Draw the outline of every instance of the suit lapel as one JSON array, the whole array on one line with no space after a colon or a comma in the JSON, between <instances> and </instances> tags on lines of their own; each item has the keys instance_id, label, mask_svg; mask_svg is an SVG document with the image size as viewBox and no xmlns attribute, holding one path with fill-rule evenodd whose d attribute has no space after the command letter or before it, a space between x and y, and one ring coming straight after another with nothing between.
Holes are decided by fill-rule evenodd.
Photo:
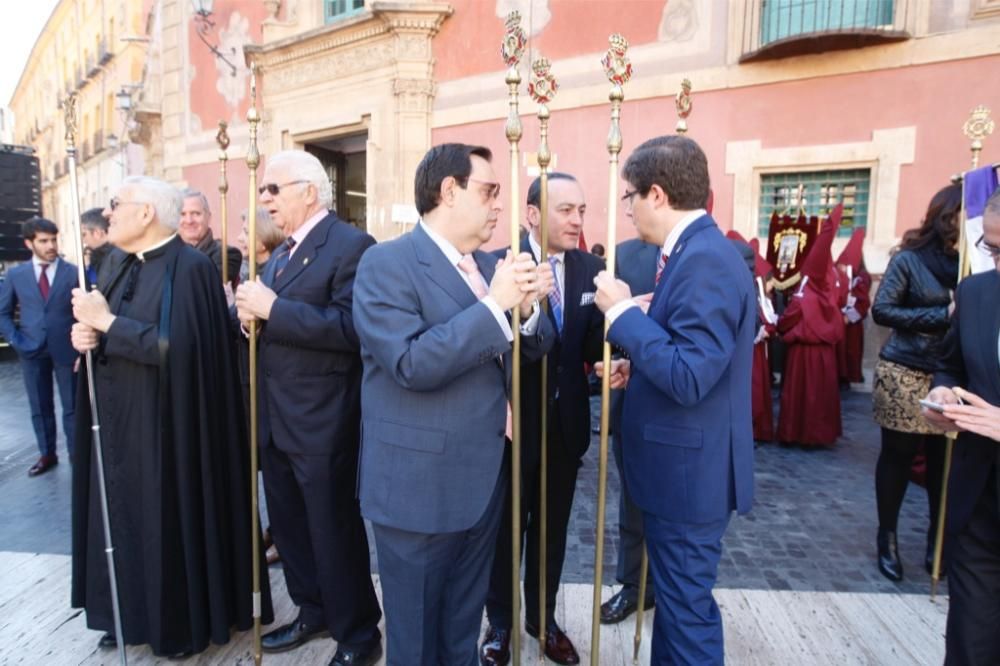
<instances>
[{"instance_id":1,"label":"suit lapel","mask_svg":"<svg viewBox=\"0 0 1000 666\"><path fill-rule=\"evenodd\" d=\"M468 285L458 273L458 269L450 263L442 251L418 224L412 233L414 245L418 260L422 265L429 280L435 284L451 297L462 309L469 307L476 302L476 298ZM492 269L489 276L488 281L492 276Z\"/></svg>"},{"instance_id":2,"label":"suit lapel","mask_svg":"<svg viewBox=\"0 0 1000 666\"><path fill-rule=\"evenodd\" d=\"M708 215L703 215L690 224L681 235L668 258L659 282L654 289L654 295L650 305L650 314L657 307L665 291L665 286L674 271L681 262L688 243L693 239L695 235L706 229L715 225L714 220Z\"/></svg>"},{"instance_id":3,"label":"suit lapel","mask_svg":"<svg viewBox=\"0 0 1000 666\"><path fill-rule=\"evenodd\" d=\"M45 302L42 298L38 282L35 278L34 266L33 262L28 261L24 266L25 268L20 276L22 283L23 292L32 302L36 306L44 309Z\"/></svg>"},{"instance_id":4,"label":"suit lapel","mask_svg":"<svg viewBox=\"0 0 1000 666\"><path fill-rule=\"evenodd\" d=\"M327 214L307 235L295 250L293 255L280 275L274 277L273 290L279 293L297 277L309 264L315 262L319 249L325 245L332 227L338 221L333 214Z\"/></svg>"}]
</instances>

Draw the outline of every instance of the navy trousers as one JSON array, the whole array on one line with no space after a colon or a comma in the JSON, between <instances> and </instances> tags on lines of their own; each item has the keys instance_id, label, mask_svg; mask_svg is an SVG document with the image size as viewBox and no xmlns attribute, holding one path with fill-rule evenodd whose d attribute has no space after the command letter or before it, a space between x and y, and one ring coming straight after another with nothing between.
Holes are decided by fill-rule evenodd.
<instances>
[{"instance_id":1,"label":"navy trousers","mask_svg":"<svg viewBox=\"0 0 1000 666\"><path fill-rule=\"evenodd\" d=\"M712 594L721 555L721 540L730 518L705 524L695 524L671 522L644 511L644 525L649 558L649 569L656 597L651 666L662 666L673 664L724 664L723 626L719 609Z\"/></svg>"},{"instance_id":2,"label":"navy trousers","mask_svg":"<svg viewBox=\"0 0 1000 666\"><path fill-rule=\"evenodd\" d=\"M29 402L33 427L41 455L56 456L56 426L53 388L53 374L55 375L62 406L63 430L67 443L68 454L72 455L74 430L74 412L76 376L71 365L63 365L55 364L50 356L35 358L21 358L20 362Z\"/></svg>"}]
</instances>

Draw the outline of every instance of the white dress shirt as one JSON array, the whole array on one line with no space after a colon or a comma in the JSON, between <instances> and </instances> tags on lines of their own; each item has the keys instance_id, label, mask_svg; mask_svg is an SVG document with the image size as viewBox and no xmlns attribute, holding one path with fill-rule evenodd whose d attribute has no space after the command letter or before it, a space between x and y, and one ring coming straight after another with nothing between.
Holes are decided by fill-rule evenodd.
<instances>
[{"instance_id":1,"label":"white dress shirt","mask_svg":"<svg viewBox=\"0 0 1000 666\"><path fill-rule=\"evenodd\" d=\"M47 264L46 273L50 287L53 285L59 259L57 258L51 262L45 262L33 254L32 257L32 261L36 283L40 281L41 278L42 264Z\"/></svg>"},{"instance_id":2,"label":"white dress shirt","mask_svg":"<svg viewBox=\"0 0 1000 666\"><path fill-rule=\"evenodd\" d=\"M294 244L289 253L289 260L305 238L330 212L325 207L308 219L297 229L291 234L290 238L294 240Z\"/></svg>"}]
</instances>

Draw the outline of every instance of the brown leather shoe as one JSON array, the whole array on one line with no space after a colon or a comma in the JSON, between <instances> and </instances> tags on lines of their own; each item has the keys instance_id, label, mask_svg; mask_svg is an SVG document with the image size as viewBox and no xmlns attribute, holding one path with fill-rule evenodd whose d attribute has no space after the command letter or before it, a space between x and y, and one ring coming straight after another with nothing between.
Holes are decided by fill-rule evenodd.
<instances>
[{"instance_id":1,"label":"brown leather shoe","mask_svg":"<svg viewBox=\"0 0 1000 666\"><path fill-rule=\"evenodd\" d=\"M29 470L28 475L32 477L39 475L49 470L58 464L58 458L54 455L43 455L38 460Z\"/></svg>"},{"instance_id":2,"label":"brown leather shoe","mask_svg":"<svg viewBox=\"0 0 1000 666\"><path fill-rule=\"evenodd\" d=\"M487 631L479 652L479 658L481 666L504 666L510 662L510 639L511 635L510 630L498 629L490 625Z\"/></svg>"},{"instance_id":3,"label":"brown leather shoe","mask_svg":"<svg viewBox=\"0 0 1000 666\"><path fill-rule=\"evenodd\" d=\"M547 658L556 663L565 666L574 666L580 663L579 655L570 639L554 621L550 621L546 630L544 651ZM531 636L537 638L539 634L538 628L526 623L525 630Z\"/></svg>"}]
</instances>

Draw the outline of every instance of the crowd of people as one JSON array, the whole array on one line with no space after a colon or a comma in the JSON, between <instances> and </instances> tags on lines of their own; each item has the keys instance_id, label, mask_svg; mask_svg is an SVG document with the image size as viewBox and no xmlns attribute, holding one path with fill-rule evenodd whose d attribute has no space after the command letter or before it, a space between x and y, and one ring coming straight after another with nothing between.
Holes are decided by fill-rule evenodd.
<instances>
[{"instance_id":1,"label":"crowd of people","mask_svg":"<svg viewBox=\"0 0 1000 666\"><path fill-rule=\"evenodd\" d=\"M263 650L278 653L327 636L338 644L331 664L374 664L385 654L388 664L507 664L520 619L513 616L511 478L519 479L525 627L556 664L578 664L581 658L555 613L578 470L591 440L588 368L610 376L614 455L622 477L618 592L600 607L601 623L621 622L640 606L655 607L652 664L724 662L723 619L712 595L729 518L752 508L754 440L830 447L841 433L840 387L860 380L865 316L893 329L875 368L873 404L883 443L875 473L878 504L877 566L890 580L902 580L895 526L915 453L926 455L930 518L927 556L930 563L941 487L944 431L958 429L948 508L948 664L998 663L1000 647L992 629L1000 612L998 479L1000 414L1000 271L958 280L959 185L935 194L921 225L903 236L872 302L860 231L835 261L831 253L841 208L824 220L792 288L777 296L756 240L727 239L710 214L708 163L699 145L681 135L641 143L623 165L625 211L639 236L618 246L615 275L598 255L579 249L587 207L584 185L571 173L549 173L546 212L538 178L528 187L524 236L516 247L486 252L503 207L489 149L461 144L440 144L423 156L414 179L419 221L411 233L382 243L338 217L323 164L303 150L270 155L260 183L255 248L248 248L246 218L235 249L212 237L207 197L146 177L127 178L104 211L87 211L81 220L88 289L75 288L77 269L59 256L55 224L39 218L23 226L32 261L10 271L0 293L0 332L19 353L40 452L33 477L58 464L52 376L59 385L65 437L73 463L72 605L83 609L102 646L149 644L156 655L186 657L252 626L255 604L264 624L273 622L268 570L261 552L259 604L250 595L253 564L248 439L250 334L257 336L258 434L270 531L298 617L264 634ZM520 469L512 469L510 397L515 334L520 338ZM988 202L978 249L1000 262L1000 194ZM108 570L95 442L100 439L116 571ZM779 419L773 421L771 347L777 339L785 346ZM540 497L543 367L546 380L546 497ZM382 592L381 607L373 584L365 519L372 525ZM117 578L123 636L116 635L109 576ZM644 547L649 555L650 587L639 599L639 565ZM89 361L95 382L96 413L80 371ZM616 355L608 368L601 361L606 325ZM538 603L543 565L546 597L543 618ZM251 281L246 260L252 253L259 271Z\"/></svg>"}]
</instances>

